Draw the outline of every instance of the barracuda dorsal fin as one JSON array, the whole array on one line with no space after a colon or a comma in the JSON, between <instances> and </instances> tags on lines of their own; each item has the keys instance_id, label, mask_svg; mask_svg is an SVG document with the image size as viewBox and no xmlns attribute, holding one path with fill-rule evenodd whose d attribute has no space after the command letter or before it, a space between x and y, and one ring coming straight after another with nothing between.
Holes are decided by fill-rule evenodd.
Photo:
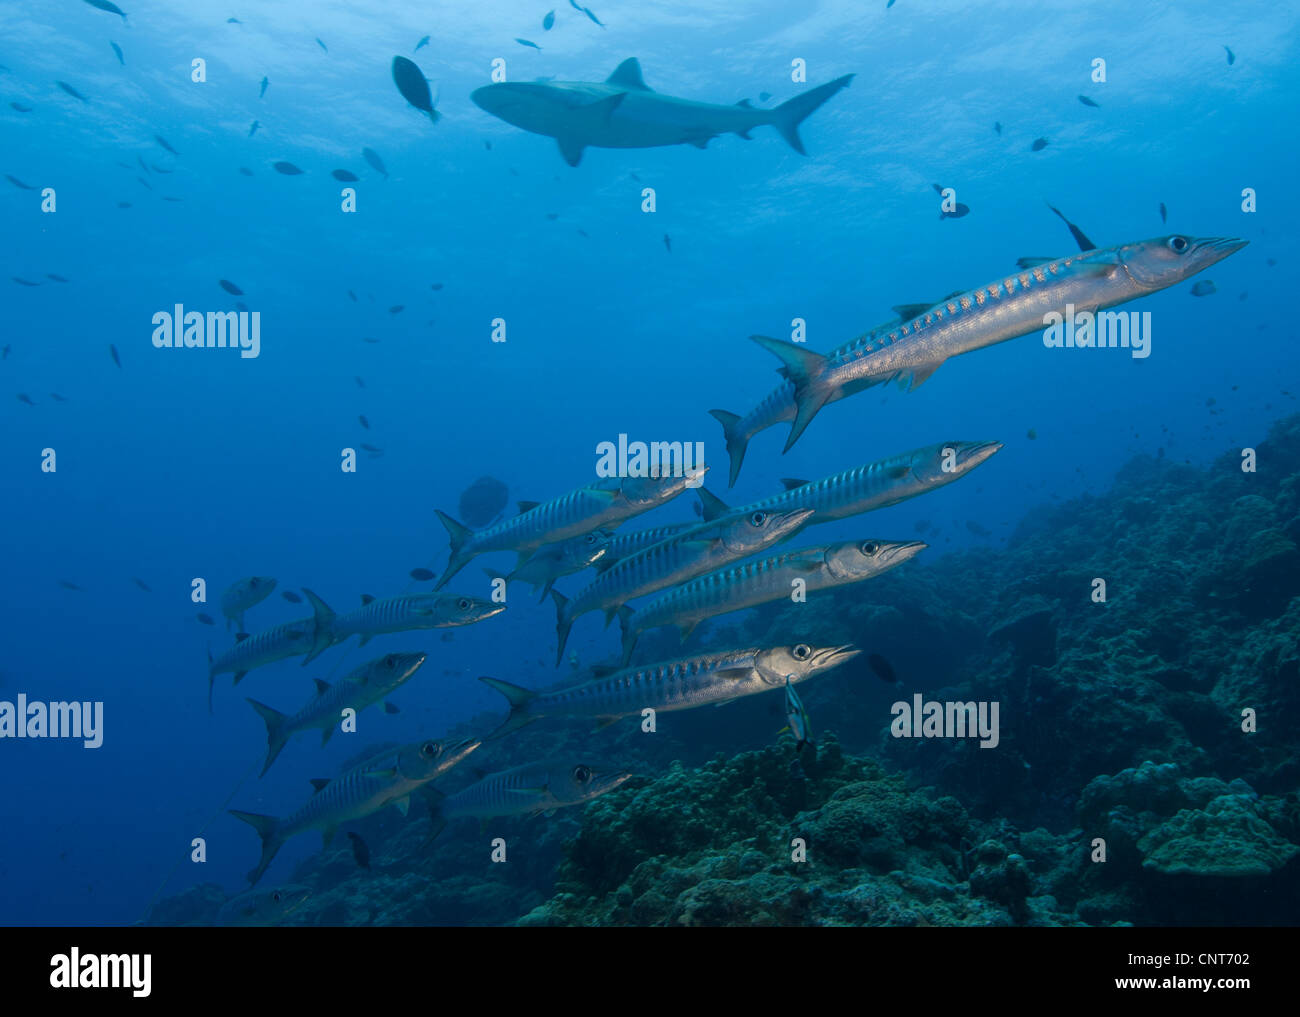
<instances>
[{"instance_id":1,"label":"barracuda dorsal fin","mask_svg":"<svg viewBox=\"0 0 1300 1017\"><path fill-rule=\"evenodd\" d=\"M317 696L323 696L329 691L331 687L329 683L322 679L317 678L313 680L316 687Z\"/></svg>"},{"instance_id":2,"label":"barracuda dorsal fin","mask_svg":"<svg viewBox=\"0 0 1300 1017\"><path fill-rule=\"evenodd\" d=\"M361 596L361 603L363 607L370 604L376 599L373 595L365 594L363 593Z\"/></svg>"},{"instance_id":3,"label":"barracuda dorsal fin","mask_svg":"<svg viewBox=\"0 0 1300 1017\"><path fill-rule=\"evenodd\" d=\"M751 102L748 98L744 98L740 100L734 105L748 109L754 108Z\"/></svg>"},{"instance_id":4,"label":"barracuda dorsal fin","mask_svg":"<svg viewBox=\"0 0 1300 1017\"><path fill-rule=\"evenodd\" d=\"M810 350L804 349L793 343L761 335L750 335L751 340L780 359L782 366L777 371L796 385L796 390L807 385L813 376L819 373L826 361L825 357Z\"/></svg>"},{"instance_id":5,"label":"barracuda dorsal fin","mask_svg":"<svg viewBox=\"0 0 1300 1017\"><path fill-rule=\"evenodd\" d=\"M523 500L517 502L518 513L521 515L534 509L540 504L540 502L534 501L521 501Z\"/></svg>"},{"instance_id":6,"label":"barracuda dorsal fin","mask_svg":"<svg viewBox=\"0 0 1300 1017\"><path fill-rule=\"evenodd\" d=\"M1059 259L1051 257L1028 256L1017 259L1016 265L1019 269L1024 270L1036 267Z\"/></svg>"},{"instance_id":7,"label":"barracuda dorsal fin","mask_svg":"<svg viewBox=\"0 0 1300 1017\"><path fill-rule=\"evenodd\" d=\"M702 516L705 521L712 521L727 515L731 514L731 508L720 498L701 486L695 490L701 502Z\"/></svg>"},{"instance_id":8,"label":"barracuda dorsal fin","mask_svg":"<svg viewBox=\"0 0 1300 1017\"><path fill-rule=\"evenodd\" d=\"M319 794L332 780L328 778L318 778L312 779L310 781L314 789L314 793Z\"/></svg>"},{"instance_id":9,"label":"barracuda dorsal fin","mask_svg":"<svg viewBox=\"0 0 1300 1017\"><path fill-rule=\"evenodd\" d=\"M242 643L244 641L250 638L250 634L247 632L240 632L236 634L236 644Z\"/></svg>"},{"instance_id":10,"label":"barracuda dorsal fin","mask_svg":"<svg viewBox=\"0 0 1300 1017\"><path fill-rule=\"evenodd\" d=\"M914 303L912 304L903 304L891 306L891 310L895 312L901 320L905 322L919 316L935 305L931 303Z\"/></svg>"},{"instance_id":11,"label":"barracuda dorsal fin","mask_svg":"<svg viewBox=\"0 0 1300 1017\"><path fill-rule=\"evenodd\" d=\"M797 478L781 478L780 482L787 492L807 485L809 481Z\"/></svg>"},{"instance_id":12,"label":"barracuda dorsal fin","mask_svg":"<svg viewBox=\"0 0 1300 1017\"><path fill-rule=\"evenodd\" d=\"M626 89L649 92L653 91L644 83L641 67L637 58L628 58L618 65L606 80L606 84L615 85Z\"/></svg>"}]
</instances>

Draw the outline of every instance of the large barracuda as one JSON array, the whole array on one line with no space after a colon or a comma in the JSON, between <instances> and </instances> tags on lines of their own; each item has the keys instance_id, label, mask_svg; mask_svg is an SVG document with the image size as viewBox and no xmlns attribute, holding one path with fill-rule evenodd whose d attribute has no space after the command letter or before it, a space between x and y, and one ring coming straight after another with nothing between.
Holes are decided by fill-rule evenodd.
<instances>
[{"instance_id":1,"label":"large barracuda","mask_svg":"<svg viewBox=\"0 0 1300 1017\"><path fill-rule=\"evenodd\" d=\"M614 537L613 530L598 529L557 543L544 545L508 575L493 569L483 569L493 579L504 579L507 583L518 581L529 583L536 590L540 587L543 600L556 580L602 562Z\"/></svg>"},{"instance_id":2,"label":"large barracuda","mask_svg":"<svg viewBox=\"0 0 1300 1017\"><path fill-rule=\"evenodd\" d=\"M249 884L256 884L284 843L294 836L314 829L322 831L324 845L328 846L340 824L365 817L392 803L406 813L412 794L456 765L480 745L478 740L445 743L428 741L410 744L385 751L355 766L334 780L315 780L316 795L305 805L286 819L231 810L231 814L254 827L262 840L262 852L258 865L248 874Z\"/></svg>"},{"instance_id":3,"label":"large barracuda","mask_svg":"<svg viewBox=\"0 0 1300 1017\"><path fill-rule=\"evenodd\" d=\"M805 681L839 665L861 652L851 645L815 648L805 643L791 647L753 648L701 655L643 667L611 671L585 683L551 692L538 692L490 677L479 679L507 697L511 710L509 718L491 737L496 738L543 717L591 718L603 726L625 716L640 714L642 710L673 711L729 702L742 697L786 686L787 676L792 683Z\"/></svg>"},{"instance_id":4,"label":"large barracuda","mask_svg":"<svg viewBox=\"0 0 1300 1017\"><path fill-rule=\"evenodd\" d=\"M459 792L440 800L433 807L434 837L447 820L468 816L483 819L498 817L548 813L559 808L585 803L618 787L634 775L624 770L607 770L588 763L566 759L559 759L520 766L488 776Z\"/></svg>"},{"instance_id":5,"label":"large barracuda","mask_svg":"<svg viewBox=\"0 0 1300 1017\"><path fill-rule=\"evenodd\" d=\"M623 560L600 575L571 601L555 590L550 591L557 608L557 667L562 658L569 633L576 618L590 611L603 610L606 626L626 601L676 584L763 550L797 531L813 514L809 508L796 508L777 511L758 510L702 523Z\"/></svg>"},{"instance_id":6,"label":"large barracuda","mask_svg":"<svg viewBox=\"0 0 1300 1017\"><path fill-rule=\"evenodd\" d=\"M428 657L423 653L394 653L363 664L347 676L332 684L316 679L316 695L295 714L287 715L251 698L247 700L267 725L268 753L261 775L265 774L289 740L296 734L313 729L323 730L322 745L326 744L341 719L343 710L350 709L359 713L366 707L382 700L412 677Z\"/></svg>"},{"instance_id":7,"label":"large barracuda","mask_svg":"<svg viewBox=\"0 0 1300 1017\"><path fill-rule=\"evenodd\" d=\"M623 632L624 667L628 664L638 638L645 631L664 626L676 626L683 642L699 623L709 618L790 597L798 580L808 593L845 586L875 577L914 557L928 545L918 541L901 542L869 539L797 549L758 561L748 562L701 576L660 596L638 611L625 606L618 611Z\"/></svg>"},{"instance_id":8,"label":"large barracuda","mask_svg":"<svg viewBox=\"0 0 1300 1017\"><path fill-rule=\"evenodd\" d=\"M687 522L676 523L617 534L610 541L601 559L595 564L599 572L606 571L618 562L661 542L699 525L698 519Z\"/></svg>"},{"instance_id":9,"label":"large barracuda","mask_svg":"<svg viewBox=\"0 0 1300 1017\"><path fill-rule=\"evenodd\" d=\"M305 590L318 618L327 619L331 634L329 643L315 651L303 661L305 665L330 646L344 641L354 635L360 635L359 645L364 646L373 636L394 632L463 626L481 621L505 611L505 604L461 594L445 593L412 593L377 599L363 594L361 608L338 616L317 596Z\"/></svg>"},{"instance_id":10,"label":"large barracuda","mask_svg":"<svg viewBox=\"0 0 1300 1017\"><path fill-rule=\"evenodd\" d=\"M702 488L698 491L706 520L722 518L732 514L810 508L815 512L808 525L843 519L901 502L957 480L984 462L1002 448L1002 443L994 441L950 441L920 448L845 471L818 481L786 480L787 491L735 508L730 508L716 496Z\"/></svg>"},{"instance_id":11,"label":"large barracuda","mask_svg":"<svg viewBox=\"0 0 1300 1017\"><path fill-rule=\"evenodd\" d=\"M631 517L659 506L682 492L690 484L697 484L706 467L700 467L689 475L654 478L646 477L605 478L556 499L534 506L514 517L478 531L471 530L440 511L436 514L449 532L451 553L449 563L434 589L440 589L476 555L490 551L516 551L521 565L540 547L603 528L613 527Z\"/></svg>"},{"instance_id":12,"label":"large barracuda","mask_svg":"<svg viewBox=\"0 0 1300 1017\"><path fill-rule=\"evenodd\" d=\"M731 461L731 484L738 474L748 440L760 430L786 420L793 421L784 449L789 451L822 406L878 384L894 381L914 390L949 358L1045 329L1052 315L1091 314L1176 285L1244 247L1248 241L1232 238L1200 238L1172 235L1066 257L1031 266L970 291L954 295L901 321L897 326L874 329L824 356L767 336L751 337L779 358L786 382L744 418L721 410L710 411L723 425Z\"/></svg>"},{"instance_id":13,"label":"large barracuda","mask_svg":"<svg viewBox=\"0 0 1300 1017\"><path fill-rule=\"evenodd\" d=\"M214 678L217 674L234 672L234 683L238 684L249 671L257 667L294 656L303 655L313 658L332 644L333 613L326 608L322 611L323 602L308 590L304 590L310 598L315 612L312 617L282 624L252 636L241 633L238 643L214 660L209 650L208 706L211 713Z\"/></svg>"},{"instance_id":14,"label":"large barracuda","mask_svg":"<svg viewBox=\"0 0 1300 1017\"><path fill-rule=\"evenodd\" d=\"M577 167L587 146L614 148L639 148L690 144L702 149L718 135L733 133L748 140L750 131L759 126L772 125L799 154L806 154L797 130L800 122L852 80L852 73L804 92L773 109L758 109L745 101L732 105L715 105L655 93L645 84L637 58L625 59L604 82L503 82L480 87L470 97L483 110L529 132L555 138L566 163Z\"/></svg>"}]
</instances>

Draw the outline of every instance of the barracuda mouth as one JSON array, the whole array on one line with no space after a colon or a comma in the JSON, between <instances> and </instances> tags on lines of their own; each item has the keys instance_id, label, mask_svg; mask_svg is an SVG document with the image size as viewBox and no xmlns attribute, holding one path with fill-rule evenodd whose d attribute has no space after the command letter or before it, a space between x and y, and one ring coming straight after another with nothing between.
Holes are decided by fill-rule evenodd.
<instances>
[{"instance_id":1,"label":"barracuda mouth","mask_svg":"<svg viewBox=\"0 0 1300 1017\"><path fill-rule=\"evenodd\" d=\"M815 652L812 662L811 673L818 673L839 666L863 652L851 644L845 644L837 647L824 648Z\"/></svg>"},{"instance_id":2,"label":"barracuda mouth","mask_svg":"<svg viewBox=\"0 0 1300 1017\"><path fill-rule=\"evenodd\" d=\"M900 563L913 557L921 551L928 548L928 544L922 541L909 541L887 548L881 556L886 564Z\"/></svg>"},{"instance_id":3,"label":"barracuda mouth","mask_svg":"<svg viewBox=\"0 0 1300 1017\"><path fill-rule=\"evenodd\" d=\"M1192 260L1198 265L1197 271L1204 269L1220 261L1246 246L1250 241L1235 238L1204 238L1196 241L1191 256Z\"/></svg>"},{"instance_id":4,"label":"barracuda mouth","mask_svg":"<svg viewBox=\"0 0 1300 1017\"><path fill-rule=\"evenodd\" d=\"M962 465L971 467L978 466L1004 447L1004 443L997 441L966 442L962 448L961 460Z\"/></svg>"}]
</instances>

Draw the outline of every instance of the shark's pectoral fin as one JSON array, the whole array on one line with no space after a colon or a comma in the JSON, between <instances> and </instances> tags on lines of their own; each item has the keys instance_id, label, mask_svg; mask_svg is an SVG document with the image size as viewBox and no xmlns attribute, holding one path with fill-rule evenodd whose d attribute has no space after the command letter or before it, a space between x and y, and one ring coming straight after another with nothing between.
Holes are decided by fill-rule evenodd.
<instances>
[{"instance_id":1,"label":"shark's pectoral fin","mask_svg":"<svg viewBox=\"0 0 1300 1017\"><path fill-rule=\"evenodd\" d=\"M560 137L557 140L563 159L572 167L578 166L582 158L585 147L583 143L570 138Z\"/></svg>"}]
</instances>

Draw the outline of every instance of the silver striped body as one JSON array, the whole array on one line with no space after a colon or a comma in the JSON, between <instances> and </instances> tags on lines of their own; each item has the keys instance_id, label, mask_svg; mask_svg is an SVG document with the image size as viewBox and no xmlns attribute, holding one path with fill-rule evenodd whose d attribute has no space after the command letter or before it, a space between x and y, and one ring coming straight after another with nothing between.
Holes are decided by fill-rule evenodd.
<instances>
[{"instance_id":1,"label":"silver striped body","mask_svg":"<svg viewBox=\"0 0 1300 1017\"><path fill-rule=\"evenodd\" d=\"M328 685L299 710L285 721L278 734L286 739L300 732L313 729L324 729L328 735L341 721L343 709L351 709L359 713L367 707L382 700L414 676L426 659L426 653L388 654L363 664L347 676Z\"/></svg>"},{"instance_id":2,"label":"silver striped body","mask_svg":"<svg viewBox=\"0 0 1300 1017\"><path fill-rule=\"evenodd\" d=\"M342 642L353 635L359 635L363 646L372 636L396 632L461 626L475 623L505 611L505 604L454 593L414 593L370 600L357 609L334 618L331 638L334 643Z\"/></svg>"},{"instance_id":3,"label":"silver striped body","mask_svg":"<svg viewBox=\"0 0 1300 1017\"><path fill-rule=\"evenodd\" d=\"M245 612L265 600L274 590L278 581L270 577L247 577L234 583L224 591L221 597L221 608L229 629L231 622L237 622L242 631Z\"/></svg>"},{"instance_id":4,"label":"silver striped body","mask_svg":"<svg viewBox=\"0 0 1300 1017\"><path fill-rule=\"evenodd\" d=\"M601 772L585 764L558 760L520 766L488 776L445 800L439 805L439 813L448 819L467 816L485 818L531 814L582 803L613 789L633 776L625 771Z\"/></svg>"},{"instance_id":5,"label":"silver striped body","mask_svg":"<svg viewBox=\"0 0 1300 1017\"><path fill-rule=\"evenodd\" d=\"M606 571L618 562L652 546L700 525L697 521L676 523L616 534L607 545L605 554L597 564L599 571Z\"/></svg>"},{"instance_id":6,"label":"silver striped body","mask_svg":"<svg viewBox=\"0 0 1300 1017\"><path fill-rule=\"evenodd\" d=\"M210 677L225 672L243 673L263 665L311 652L316 642L316 621L315 616L295 621L283 623L240 641L213 661L210 666Z\"/></svg>"}]
</instances>

